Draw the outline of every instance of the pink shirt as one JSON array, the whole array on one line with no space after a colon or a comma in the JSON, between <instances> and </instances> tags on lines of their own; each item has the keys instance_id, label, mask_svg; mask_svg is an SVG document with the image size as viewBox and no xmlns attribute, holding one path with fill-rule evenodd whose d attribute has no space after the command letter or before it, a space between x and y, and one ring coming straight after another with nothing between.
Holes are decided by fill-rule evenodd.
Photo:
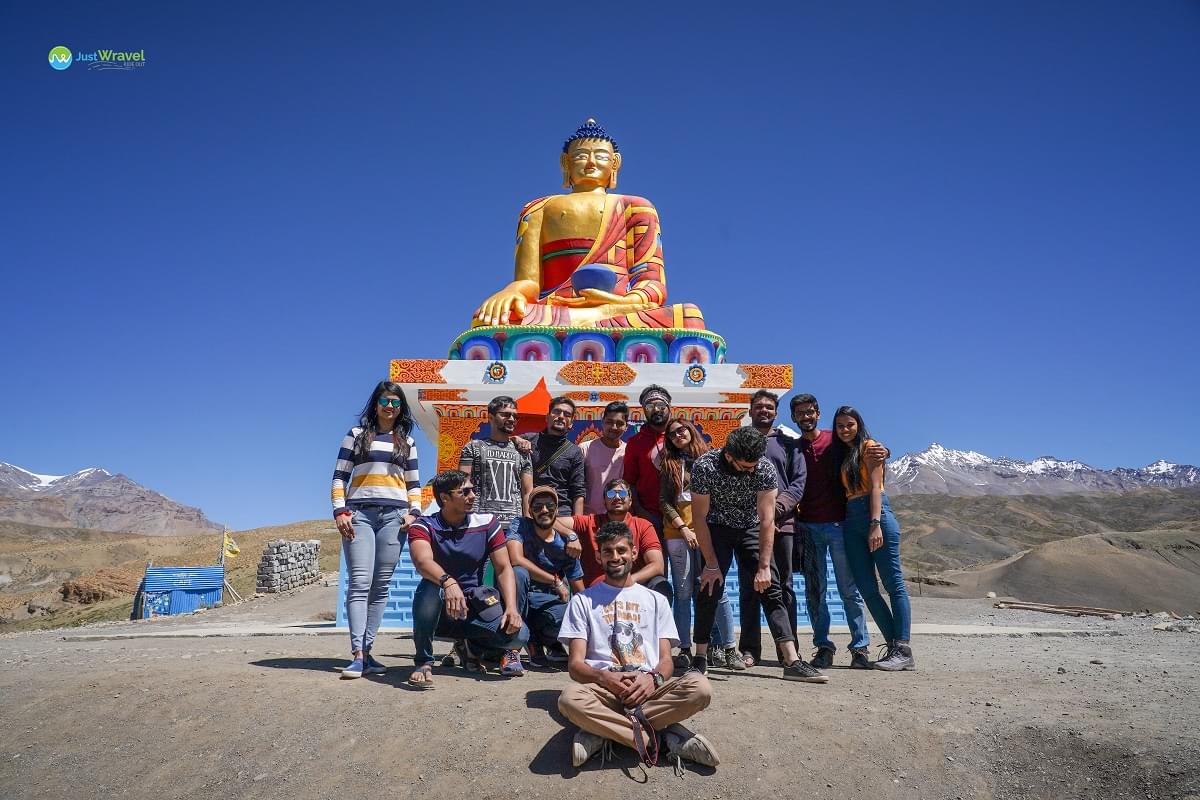
<instances>
[{"instance_id":1,"label":"pink shirt","mask_svg":"<svg viewBox=\"0 0 1200 800\"><path fill-rule=\"evenodd\" d=\"M605 485L612 479L623 477L626 443L621 440L615 449L607 446L600 437L589 440L580 445L583 455L587 493L585 497L585 513L590 514L602 514L606 513L605 498Z\"/></svg>"}]
</instances>

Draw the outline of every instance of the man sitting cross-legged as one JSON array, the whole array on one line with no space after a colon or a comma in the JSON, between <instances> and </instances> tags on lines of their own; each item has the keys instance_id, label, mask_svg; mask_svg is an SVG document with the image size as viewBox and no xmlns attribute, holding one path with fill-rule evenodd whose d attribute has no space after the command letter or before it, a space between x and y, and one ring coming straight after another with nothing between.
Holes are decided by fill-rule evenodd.
<instances>
[{"instance_id":1,"label":"man sitting cross-legged","mask_svg":"<svg viewBox=\"0 0 1200 800\"><path fill-rule=\"evenodd\" d=\"M508 554L514 569L518 610L530 629L529 651L533 662L540 666L549 663L564 664L567 660L566 652L558 641L559 630L566 608L570 590L576 592L583 591L583 571L578 558L580 547L576 535L564 536L553 530L559 501L555 489L550 486L534 487L529 496L530 517L520 517L513 520L506 533Z\"/></svg>"},{"instance_id":2,"label":"man sitting cross-legged","mask_svg":"<svg viewBox=\"0 0 1200 800\"><path fill-rule=\"evenodd\" d=\"M663 596L633 581L633 564L638 554L629 529L623 522L607 522L597 534L597 559L604 569L604 580L572 597L558 637L569 649L569 670L574 682L561 692L558 705L561 712L580 728L572 744L572 764L579 768L609 740L637 749L643 760L653 762L662 743L672 756L714 767L720 761L709 741L678 724L708 706L713 692L706 676L692 670L674 679L671 649L679 641L672 614Z\"/></svg>"},{"instance_id":3,"label":"man sitting cross-legged","mask_svg":"<svg viewBox=\"0 0 1200 800\"><path fill-rule=\"evenodd\" d=\"M434 477L431 488L441 509L434 514L421 517L409 527L410 552L414 565L423 577L413 597L413 613L416 667L408 683L417 688L432 688L432 641L435 634L455 638L461 665L468 666L479 659L471 652L471 643L486 651L502 651L500 674L515 677L524 674L518 651L528 643L529 633L518 612L515 582L500 524L493 514L472 514L477 491L465 473L447 469ZM488 557L494 568L499 591L482 583Z\"/></svg>"}]
</instances>

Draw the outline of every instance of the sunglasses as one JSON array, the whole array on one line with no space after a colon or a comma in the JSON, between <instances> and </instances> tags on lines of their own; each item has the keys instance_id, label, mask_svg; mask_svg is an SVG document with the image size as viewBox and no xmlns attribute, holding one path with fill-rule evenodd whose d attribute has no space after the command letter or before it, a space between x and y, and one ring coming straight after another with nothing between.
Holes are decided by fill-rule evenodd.
<instances>
[{"instance_id":1,"label":"sunglasses","mask_svg":"<svg viewBox=\"0 0 1200 800\"><path fill-rule=\"evenodd\" d=\"M459 489L451 491L452 495L456 493L462 496L477 495L478 493L477 489L473 486L466 486Z\"/></svg>"},{"instance_id":2,"label":"sunglasses","mask_svg":"<svg viewBox=\"0 0 1200 800\"><path fill-rule=\"evenodd\" d=\"M605 497L609 499L624 499L629 497L629 493L628 490L622 489L610 489L605 492Z\"/></svg>"},{"instance_id":3,"label":"sunglasses","mask_svg":"<svg viewBox=\"0 0 1200 800\"><path fill-rule=\"evenodd\" d=\"M550 500L536 500L530 503L531 510L536 511L546 509L557 509L557 502Z\"/></svg>"},{"instance_id":4,"label":"sunglasses","mask_svg":"<svg viewBox=\"0 0 1200 800\"><path fill-rule=\"evenodd\" d=\"M672 438L680 438L686 434L690 433L687 428L682 427L678 427L668 432L668 435Z\"/></svg>"},{"instance_id":5,"label":"sunglasses","mask_svg":"<svg viewBox=\"0 0 1200 800\"><path fill-rule=\"evenodd\" d=\"M378 405L382 408L388 407L389 405L394 408L401 408L404 402L402 398L384 398L382 397L378 399Z\"/></svg>"}]
</instances>

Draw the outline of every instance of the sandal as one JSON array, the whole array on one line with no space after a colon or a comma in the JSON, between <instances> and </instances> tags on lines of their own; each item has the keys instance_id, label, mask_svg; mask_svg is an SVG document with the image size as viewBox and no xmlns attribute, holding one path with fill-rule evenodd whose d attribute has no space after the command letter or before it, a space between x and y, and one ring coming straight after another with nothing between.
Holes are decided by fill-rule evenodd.
<instances>
[{"instance_id":1,"label":"sandal","mask_svg":"<svg viewBox=\"0 0 1200 800\"><path fill-rule=\"evenodd\" d=\"M747 669L755 667L756 662L755 658L750 652L742 652L740 656Z\"/></svg>"},{"instance_id":2,"label":"sandal","mask_svg":"<svg viewBox=\"0 0 1200 800\"><path fill-rule=\"evenodd\" d=\"M408 686L420 690L431 690L435 688L433 681L432 668L432 664L424 664L414 670L410 675L407 681Z\"/></svg>"}]
</instances>

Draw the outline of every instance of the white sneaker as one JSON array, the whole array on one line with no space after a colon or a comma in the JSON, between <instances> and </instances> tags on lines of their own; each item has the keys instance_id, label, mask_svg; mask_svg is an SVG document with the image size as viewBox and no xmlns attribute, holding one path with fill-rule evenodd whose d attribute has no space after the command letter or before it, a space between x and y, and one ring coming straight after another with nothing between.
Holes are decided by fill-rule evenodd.
<instances>
[{"instance_id":1,"label":"white sneaker","mask_svg":"<svg viewBox=\"0 0 1200 800\"><path fill-rule=\"evenodd\" d=\"M599 752L604 742L603 737L581 730L574 734L572 749L572 765L576 768L583 766L592 756Z\"/></svg>"},{"instance_id":2,"label":"white sneaker","mask_svg":"<svg viewBox=\"0 0 1200 800\"><path fill-rule=\"evenodd\" d=\"M696 734L679 724L673 724L668 726L662 731L662 735L670 752L687 761L706 766L715 767L721 762L712 744L700 734Z\"/></svg>"}]
</instances>

